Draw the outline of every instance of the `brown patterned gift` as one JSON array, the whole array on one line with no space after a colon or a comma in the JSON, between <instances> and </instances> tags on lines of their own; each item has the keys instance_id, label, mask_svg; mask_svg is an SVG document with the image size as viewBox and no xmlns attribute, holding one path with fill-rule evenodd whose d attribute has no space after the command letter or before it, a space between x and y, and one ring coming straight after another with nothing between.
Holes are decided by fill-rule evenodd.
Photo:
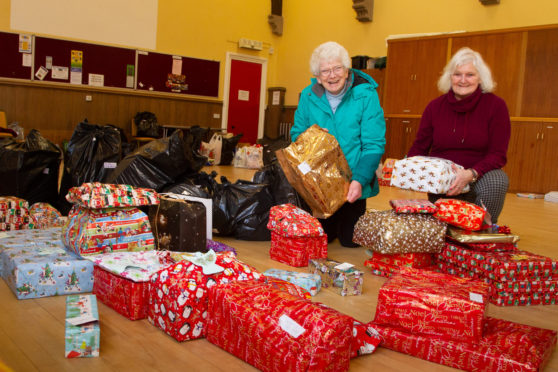
<instances>
[{"instance_id":1,"label":"brown patterned gift","mask_svg":"<svg viewBox=\"0 0 558 372\"><path fill-rule=\"evenodd\" d=\"M296 141L283 149L276 151L278 161L289 182L309 205L315 217L320 218L328 218L345 203L351 176L351 171L338 143L334 136L321 129L318 125L313 125L297 137Z\"/></svg>"},{"instance_id":2,"label":"brown patterned gift","mask_svg":"<svg viewBox=\"0 0 558 372\"><path fill-rule=\"evenodd\" d=\"M439 220L428 214L397 214L394 210L379 211L369 210L362 216L361 216L355 225L353 237L354 242L380 253L410 253L415 252L436 253L440 252L444 245L446 229L446 223Z\"/></svg>"},{"instance_id":3,"label":"brown patterned gift","mask_svg":"<svg viewBox=\"0 0 558 372\"><path fill-rule=\"evenodd\" d=\"M414 156L408 158L396 161L393 170L391 180L391 186L395 186L404 189L408 189L421 192L427 192L437 194L446 194L454 180L456 175L451 166L454 165L459 169L463 169L463 167L454 163L450 160L425 156ZM471 188L466 184L462 192L468 192Z\"/></svg>"},{"instance_id":4,"label":"brown patterned gift","mask_svg":"<svg viewBox=\"0 0 558 372\"><path fill-rule=\"evenodd\" d=\"M463 370L476 372L483 371L491 372L542 371L556 345L556 331L529 326L503 320L487 317L485 322L483 336L478 343L471 343L460 339L446 340L438 338L410 333L398 327L371 324L382 336L382 346L392 350L410 355L436 363Z\"/></svg>"},{"instance_id":5,"label":"brown patterned gift","mask_svg":"<svg viewBox=\"0 0 558 372\"><path fill-rule=\"evenodd\" d=\"M184 200L161 194L159 204L149 207L149 219L158 250L165 250L187 252L207 252L206 207L201 203Z\"/></svg>"},{"instance_id":6,"label":"brown patterned gift","mask_svg":"<svg viewBox=\"0 0 558 372\"><path fill-rule=\"evenodd\" d=\"M482 336L484 316L489 297L489 289L488 285L480 281L456 277L441 273L409 268L401 268L399 273L394 275L380 288L375 316L374 323L403 328L407 332L447 339L458 339L470 342L478 342Z\"/></svg>"}]
</instances>

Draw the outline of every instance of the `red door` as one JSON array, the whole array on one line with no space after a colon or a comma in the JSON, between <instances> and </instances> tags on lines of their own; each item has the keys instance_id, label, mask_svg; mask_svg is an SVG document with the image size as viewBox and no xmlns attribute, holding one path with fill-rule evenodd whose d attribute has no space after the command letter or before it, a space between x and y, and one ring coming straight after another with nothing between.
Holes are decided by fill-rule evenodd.
<instances>
[{"instance_id":1,"label":"red door","mask_svg":"<svg viewBox=\"0 0 558 372\"><path fill-rule=\"evenodd\" d=\"M260 111L260 95L262 72L262 64L250 62L235 59L231 59L229 94L227 124L227 131L236 135L242 133L241 142L256 143L258 135L258 127Z\"/></svg>"}]
</instances>

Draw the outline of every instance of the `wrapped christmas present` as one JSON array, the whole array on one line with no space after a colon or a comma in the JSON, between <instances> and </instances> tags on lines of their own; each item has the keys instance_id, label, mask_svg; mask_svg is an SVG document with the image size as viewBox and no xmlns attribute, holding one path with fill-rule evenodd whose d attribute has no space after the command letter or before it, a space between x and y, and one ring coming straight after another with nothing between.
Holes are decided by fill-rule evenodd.
<instances>
[{"instance_id":1,"label":"wrapped christmas present","mask_svg":"<svg viewBox=\"0 0 558 372\"><path fill-rule=\"evenodd\" d=\"M516 293L502 292L492 293L490 302L498 306L519 306L542 305L554 305L558 304L558 293L554 292L534 291L535 292L523 293Z\"/></svg>"},{"instance_id":2,"label":"wrapped christmas present","mask_svg":"<svg viewBox=\"0 0 558 372\"><path fill-rule=\"evenodd\" d=\"M122 207L134 207L148 205L154 205L159 203L159 197L155 190L146 188L142 188L121 184L109 184L97 182L84 183L80 186L70 188L66 197L68 202L79 205L86 208L100 209Z\"/></svg>"},{"instance_id":3,"label":"wrapped christmas present","mask_svg":"<svg viewBox=\"0 0 558 372\"><path fill-rule=\"evenodd\" d=\"M332 309L272 288L268 284L249 281L235 282L225 286L215 286L210 290L209 297L207 328L207 340L259 369L263 371L344 371L349 369L351 350L351 335L353 327L353 319Z\"/></svg>"},{"instance_id":4,"label":"wrapped christmas present","mask_svg":"<svg viewBox=\"0 0 558 372\"><path fill-rule=\"evenodd\" d=\"M381 173L379 177L378 176L378 181L379 185L386 186L390 186L393 168L395 163L398 159L388 158L384 161L384 162L381 169Z\"/></svg>"},{"instance_id":5,"label":"wrapped christmas present","mask_svg":"<svg viewBox=\"0 0 558 372\"><path fill-rule=\"evenodd\" d=\"M436 363L463 370L476 372L483 371L489 372L542 371L555 348L557 337L556 331L529 326L498 319L487 317L485 321L483 336L478 342L468 342L462 338L445 339L409 332L405 329L388 325L372 324L382 337L382 346L392 350L410 355Z\"/></svg>"},{"instance_id":6,"label":"wrapped christmas present","mask_svg":"<svg viewBox=\"0 0 558 372\"><path fill-rule=\"evenodd\" d=\"M452 167L454 165L459 169L463 169L463 167L454 163L450 160L425 156L413 156L395 162L391 179L391 186L395 186L404 189L408 189L416 191L437 194L446 194L448 191L456 176L455 172ZM462 191L464 193L471 189L467 184Z\"/></svg>"},{"instance_id":7,"label":"wrapped christmas present","mask_svg":"<svg viewBox=\"0 0 558 372\"><path fill-rule=\"evenodd\" d=\"M307 212L291 204L281 204L283 205L273 206L270 210L270 216L267 228L271 230L270 258L277 261L296 267L308 266L308 260L314 258L327 258L327 237L318 219L312 216Z\"/></svg>"},{"instance_id":8,"label":"wrapped christmas present","mask_svg":"<svg viewBox=\"0 0 558 372\"><path fill-rule=\"evenodd\" d=\"M178 341L182 341L200 338L205 336L205 325L208 314L207 305L208 292L210 288L218 284L225 284L240 280L258 280L263 276L256 269L236 259L235 255L231 252L219 254L210 251L206 253L182 253L182 257L189 256L187 260L180 261L175 264L163 269L152 275L149 286L150 296L148 311L148 321Z\"/></svg>"},{"instance_id":9,"label":"wrapped christmas present","mask_svg":"<svg viewBox=\"0 0 558 372\"><path fill-rule=\"evenodd\" d=\"M380 211L369 210L362 216L361 216L355 225L353 237L354 242L363 246L367 247L376 252L387 254L400 253L411 253L415 252L432 253L440 252L444 245L447 224L428 214L399 214L392 210Z\"/></svg>"},{"instance_id":10,"label":"wrapped christmas present","mask_svg":"<svg viewBox=\"0 0 558 372\"><path fill-rule=\"evenodd\" d=\"M448 339L458 339L470 342L478 342L482 336L484 317L489 298L489 286L481 281L459 278L445 274L409 268L401 268L399 273L395 274L380 288L374 322L376 324L400 327L410 333L419 334Z\"/></svg>"},{"instance_id":11,"label":"wrapped christmas present","mask_svg":"<svg viewBox=\"0 0 558 372\"><path fill-rule=\"evenodd\" d=\"M56 246L44 244L39 244L31 246L18 246L3 249L0 254L3 268L2 273L4 279L18 299L23 299L91 292L93 285L93 263L82 259L72 252L66 251L62 244Z\"/></svg>"},{"instance_id":12,"label":"wrapped christmas present","mask_svg":"<svg viewBox=\"0 0 558 372\"><path fill-rule=\"evenodd\" d=\"M309 205L315 217L320 218L328 218L345 203L351 176L351 171L338 143L334 136L321 129L318 125L313 125L300 135L295 142L285 148L275 151L278 161L289 182Z\"/></svg>"},{"instance_id":13,"label":"wrapped christmas present","mask_svg":"<svg viewBox=\"0 0 558 372\"><path fill-rule=\"evenodd\" d=\"M210 239L207 239L207 251L212 250L217 253L230 252L234 253L235 257L237 254L235 248L228 245L224 243Z\"/></svg>"},{"instance_id":14,"label":"wrapped christmas present","mask_svg":"<svg viewBox=\"0 0 558 372\"><path fill-rule=\"evenodd\" d=\"M371 324L364 324L356 320L353 320L353 335L351 345L351 359L359 356L373 353L380 343L381 341L381 336L374 328Z\"/></svg>"},{"instance_id":15,"label":"wrapped christmas present","mask_svg":"<svg viewBox=\"0 0 558 372\"><path fill-rule=\"evenodd\" d=\"M385 277L391 277L395 273L399 273L400 267L388 264L371 259L369 259L364 262L364 266L369 267L373 275Z\"/></svg>"},{"instance_id":16,"label":"wrapped christmas present","mask_svg":"<svg viewBox=\"0 0 558 372\"><path fill-rule=\"evenodd\" d=\"M153 236L147 215L137 208L132 207L126 208L91 209L74 206L68 216L68 220L63 229L63 240L67 248L82 256L119 251L143 251L155 249Z\"/></svg>"},{"instance_id":17,"label":"wrapped christmas present","mask_svg":"<svg viewBox=\"0 0 558 372\"><path fill-rule=\"evenodd\" d=\"M158 250L163 250L193 252L207 252L207 215L205 205L199 202L185 200L168 195L160 194L160 204L149 207L149 219Z\"/></svg>"},{"instance_id":18,"label":"wrapped christmas present","mask_svg":"<svg viewBox=\"0 0 558 372\"><path fill-rule=\"evenodd\" d=\"M175 262L167 252L151 251L141 252L117 252L92 256L87 258L95 263L93 292L99 300L131 320L143 319L147 317L148 302L149 298L148 283L150 276L163 268L171 265Z\"/></svg>"},{"instance_id":19,"label":"wrapped christmas present","mask_svg":"<svg viewBox=\"0 0 558 372\"><path fill-rule=\"evenodd\" d=\"M435 217L451 225L464 229L474 231L481 229L486 214L486 210L472 203L456 199L438 199L435 203L437 210L434 214Z\"/></svg>"},{"instance_id":20,"label":"wrapped christmas present","mask_svg":"<svg viewBox=\"0 0 558 372\"><path fill-rule=\"evenodd\" d=\"M27 229L30 221L29 214L29 204L26 200L12 196L0 196L0 231L7 231Z\"/></svg>"},{"instance_id":21,"label":"wrapped christmas present","mask_svg":"<svg viewBox=\"0 0 558 372\"><path fill-rule=\"evenodd\" d=\"M341 263L336 261L323 259L309 259L309 269L310 273L321 275L322 287L331 290L342 296L354 295L358 295L362 294L362 289L364 277L364 273L362 271L358 270L350 263Z\"/></svg>"},{"instance_id":22,"label":"wrapped christmas present","mask_svg":"<svg viewBox=\"0 0 558 372\"><path fill-rule=\"evenodd\" d=\"M501 233L490 230L472 231L466 230L451 226L448 226L447 233L448 238L449 238L460 243L470 244L471 243L517 243L519 240L519 236L514 234L508 233Z\"/></svg>"},{"instance_id":23,"label":"wrapped christmas present","mask_svg":"<svg viewBox=\"0 0 558 372\"><path fill-rule=\"evenodd\" d=\"M390 200L390 206L394 209L396 213L422 213L431 214L436 212L437 208L435 204L426 199L397 199L395 200Z\"/></svg>"},{"instance_id":24,"label":"wrapped christmas present","mask_svg":"<svg viewBox=\"0 0 558 372\"><path fill-rule=\"evenodd\" d=\"M65 221L60 212L55 208L49 204L41 202L37 202L32 205L29 209L30 221L33 229L44 229L52 227L62 227Z\"/></svg>"},{"instance_id":25,"label":"wrapped christmas present","mask_svg":"<svg viewBox=\"0 0 558 372\"><path fill-rule=\"evenodd\" d=\"M451 243L447 243L441 253L441 259L479 274L489 279L503 282L508 281L531 279L547 279L558 278L558 261L552 259L548 257L537 255L530 252L520 250L503 252L479 252Z\"/></svg>"},{"instance_id":26,"label":"wrapped christmas present","mask_svg":"<svg viewBox=\"0 0 558 372\"><path fill-rule=\"evenodd\" d=\"M429 253L416 253L388 254L384 254L376 252L367 251L371 256L370 260L387 264L399 267L403 266L417 268L427 267L433 265L433 254Z\"/></svg>"},{"instance_id":27,"label":"wrapped christmas present","mask_svg":"<svg viewBox=\"0 0 558 372\"><path fill-rule=\"evenodd\" d=\"M97 303L95 295L72 295L66 297L66 311L65 334L65 354L66 358L84 357L95 357L99 356L100 346L100 336L99 317Z\"/></svg>"},{"instance_id":28,"label":"wrapped christmas present","mask_svg":"<svg viewBox=\"0 0 558 372\"><path fill-rule=\"evenodd\" d=\"M269 269L262 273L266 276L278 278L289 282L297 285L309 291L312 296L314 296L320 291L321 287L321 276L317 274L299 272L283 270L279 269Z\"/></svg>"}]
</instances>

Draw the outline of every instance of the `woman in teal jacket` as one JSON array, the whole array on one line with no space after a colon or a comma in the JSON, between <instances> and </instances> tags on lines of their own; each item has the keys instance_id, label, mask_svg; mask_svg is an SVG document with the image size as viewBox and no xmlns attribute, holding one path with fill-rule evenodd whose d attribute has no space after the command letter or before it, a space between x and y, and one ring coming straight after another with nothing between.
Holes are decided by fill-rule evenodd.
<instances>
[{"instance_id":1,"label":"woman in teal jacket","mask_svg":"<svg viewBox=\"0 0 558 372\"><path fill-rule=\"evenodd\" d=\"M336 42L326 42L315 49L310 60L310 70L315 77L311 79L311 84L302 91L291 132L292 142L312 124L317 124L336 138L352 171L352 177L347 196L347 201L333 216L321 221L330 242L338 237L342 246L357 247L352 241L354 226L358 219L366 211L366 198L379 194L379 188L375 173L384 152L385 142L385 120L376 89L378 85L371 77L361 71L350 69L351 60L346 49Z\"/></svg>"}]
</instances>

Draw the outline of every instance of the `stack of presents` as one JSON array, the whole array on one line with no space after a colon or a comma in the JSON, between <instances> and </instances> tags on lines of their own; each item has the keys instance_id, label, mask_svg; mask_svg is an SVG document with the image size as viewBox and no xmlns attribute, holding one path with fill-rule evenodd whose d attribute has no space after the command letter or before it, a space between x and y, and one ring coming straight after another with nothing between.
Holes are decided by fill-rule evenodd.
<instances>
[{"instance_id":1,"label":"stack of presents","mask_svg":"<svg viewBox=\"0 0 558 372\"><path fill-rule=\"evenodd\" d=\"M518 237L505 228L486 231L484 209L455 199L442 199L433 204L425 200L392 200L389 211L368 210L355 225L354 240L372 255L365 263L374 274L389 277L379 291L374 321L364 323L311 299L323 289L341 296L357 296L363 293L364 272L349 263L328 258L328 239L318 219L332 215L344 202L351 172L334 137L313 126L292 144L275 153L286 178L306 202L305 208L291 203L276 204L269 209L265 226L270 235L270 260L291 266L292 270L273 268L263 272L239 259L234 248L212 239L215 206L210 199L156 191L150 188L117 183L89 182L70 188L65 198L72 206L66 218L48 204L29 206L25 200L14 197L0 197L0 210L0 267L2 276L19 300L66 294L66 358L99 356L101 320L97 300L131 320L144 319L179 342L203 338L264 371L348 371L351 358L371 353L380 346L456 368L468 370L509 371L542 369L556 345L556 332L485 316L489 302L498 305L530 305L555 303L557 262L516 248ZM402 178L396 161L391 180Z\"/></svg>"}]
</instances>

